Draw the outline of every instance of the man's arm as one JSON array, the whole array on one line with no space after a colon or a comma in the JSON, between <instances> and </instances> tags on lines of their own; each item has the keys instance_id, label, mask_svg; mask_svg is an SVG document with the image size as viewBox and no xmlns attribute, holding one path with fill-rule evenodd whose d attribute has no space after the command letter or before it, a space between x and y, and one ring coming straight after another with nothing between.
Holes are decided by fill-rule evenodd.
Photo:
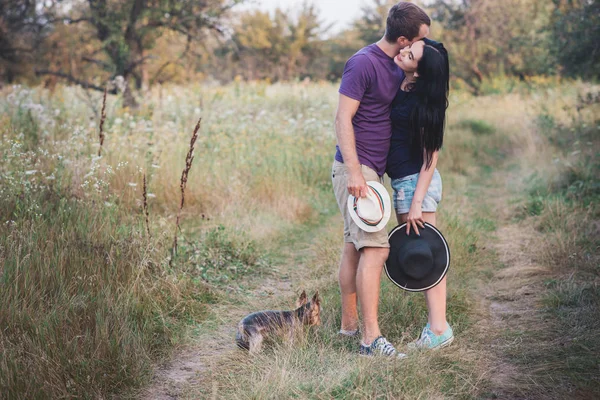
<instances>
[{"instance_id":1,"label":"man's arm","mask_svg":"<svg viewBox=\"0 0 600 400\"><path fill-rule=\"evenodd\" d=\"M340 93L338 107L335 120L335 128L338 145L343 159L348 171L348 183L347 181L348 192L356 197L365 197L368 189L367 185L361 170L361 166L357 156L355 136L352 120L359 107L360 102Z\"/></svg>"}]
</instances>

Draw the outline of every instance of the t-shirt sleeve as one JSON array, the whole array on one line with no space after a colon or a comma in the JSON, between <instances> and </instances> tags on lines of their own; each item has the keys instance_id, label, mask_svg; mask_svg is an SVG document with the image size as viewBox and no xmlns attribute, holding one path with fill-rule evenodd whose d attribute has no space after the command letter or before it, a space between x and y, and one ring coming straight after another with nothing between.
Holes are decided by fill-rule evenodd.
<instances>
[{"instance_id":1,"label":"t-shirt sleeve","mask_svg":"<svg viewBox=\"0 0 600 400\"><path fill-rule=\"evenodd\" d=\"M375 72L372 63L366 55L359 55L352 56L346 63L342 77L339 93L358 101L362 101L363 96L370 85Z\"/></svg>"}]
</instances>

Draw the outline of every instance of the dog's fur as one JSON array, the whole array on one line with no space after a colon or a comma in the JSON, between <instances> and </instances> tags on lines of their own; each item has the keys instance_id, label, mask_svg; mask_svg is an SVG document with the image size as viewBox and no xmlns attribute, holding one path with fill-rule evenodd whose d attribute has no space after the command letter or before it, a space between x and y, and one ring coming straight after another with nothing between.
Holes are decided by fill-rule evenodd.
<instances>
[{"instance_id":1,"label":"dog's fur","mask_svg":"<svg viewBox=\"0 0 600 400\"><path fill-rule=\"evenodd\" d=\"M238 325L236 340L238 347L245 349L252 353L260 351L263 341L267 336L278 335L287 336L291 340L293 338L295 331L305 325L321 325L320 314L321 310L318 290L309 302L305 291L303 291L300 296L296 304L297 308L291 311L261 311L250 314L242 319Z\"/></svg>"}]
</instances>

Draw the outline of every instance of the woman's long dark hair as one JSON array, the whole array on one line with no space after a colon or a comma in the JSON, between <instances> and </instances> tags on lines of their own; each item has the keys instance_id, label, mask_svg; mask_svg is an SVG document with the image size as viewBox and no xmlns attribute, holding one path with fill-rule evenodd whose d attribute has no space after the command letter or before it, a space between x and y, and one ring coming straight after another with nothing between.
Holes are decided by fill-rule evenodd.
<instances>
[{"instance_id":1,"label":"woman's long dark hair","mask_svg":"<svg viewBox=\"0 0 600 400\"><path fill-rule=\"evenodd\" d=\"M433 153L442 148L446 111L448 104L449 80L449 64L447 51L441 43L434 42L424 46L423 54L418 64L417 71L417 78L413 89L417 97L417 103L411 116L413 135L413 143L417 143L425 155L426 169L430 168L433 161Z\"/></svg>"}]
</instances>

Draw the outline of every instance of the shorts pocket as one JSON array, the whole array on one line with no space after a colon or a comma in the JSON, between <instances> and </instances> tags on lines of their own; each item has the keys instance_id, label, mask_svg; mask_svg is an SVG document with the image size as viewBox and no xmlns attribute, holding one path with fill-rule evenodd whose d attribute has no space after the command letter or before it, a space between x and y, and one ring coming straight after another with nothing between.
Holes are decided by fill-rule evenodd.
<instances>
[{"instance_id":1,"label":"shorts pocket","mask_svg":"<svg viewBox=\"0 0 600 400\"><path fill-rule=\"evenodd\" d=\"M337 161L337 160L333 163L332 168L331 176L332 174L332 179L336 177L337 176L341 176L345 171L345 166L344 164Z\"/></svg>"},{"instance_id":2,"label":"shorts pocket","mask_svg":"<svg viewBox=\"0 0 600 400\"><path fill-rule=\"evenodd\" d=\"M441 177L439 173L436 168L432 180L428 189L427 195L431 197L436 203L440 202L442 198L442 181Z\"/></svg>"}]
</instances>

